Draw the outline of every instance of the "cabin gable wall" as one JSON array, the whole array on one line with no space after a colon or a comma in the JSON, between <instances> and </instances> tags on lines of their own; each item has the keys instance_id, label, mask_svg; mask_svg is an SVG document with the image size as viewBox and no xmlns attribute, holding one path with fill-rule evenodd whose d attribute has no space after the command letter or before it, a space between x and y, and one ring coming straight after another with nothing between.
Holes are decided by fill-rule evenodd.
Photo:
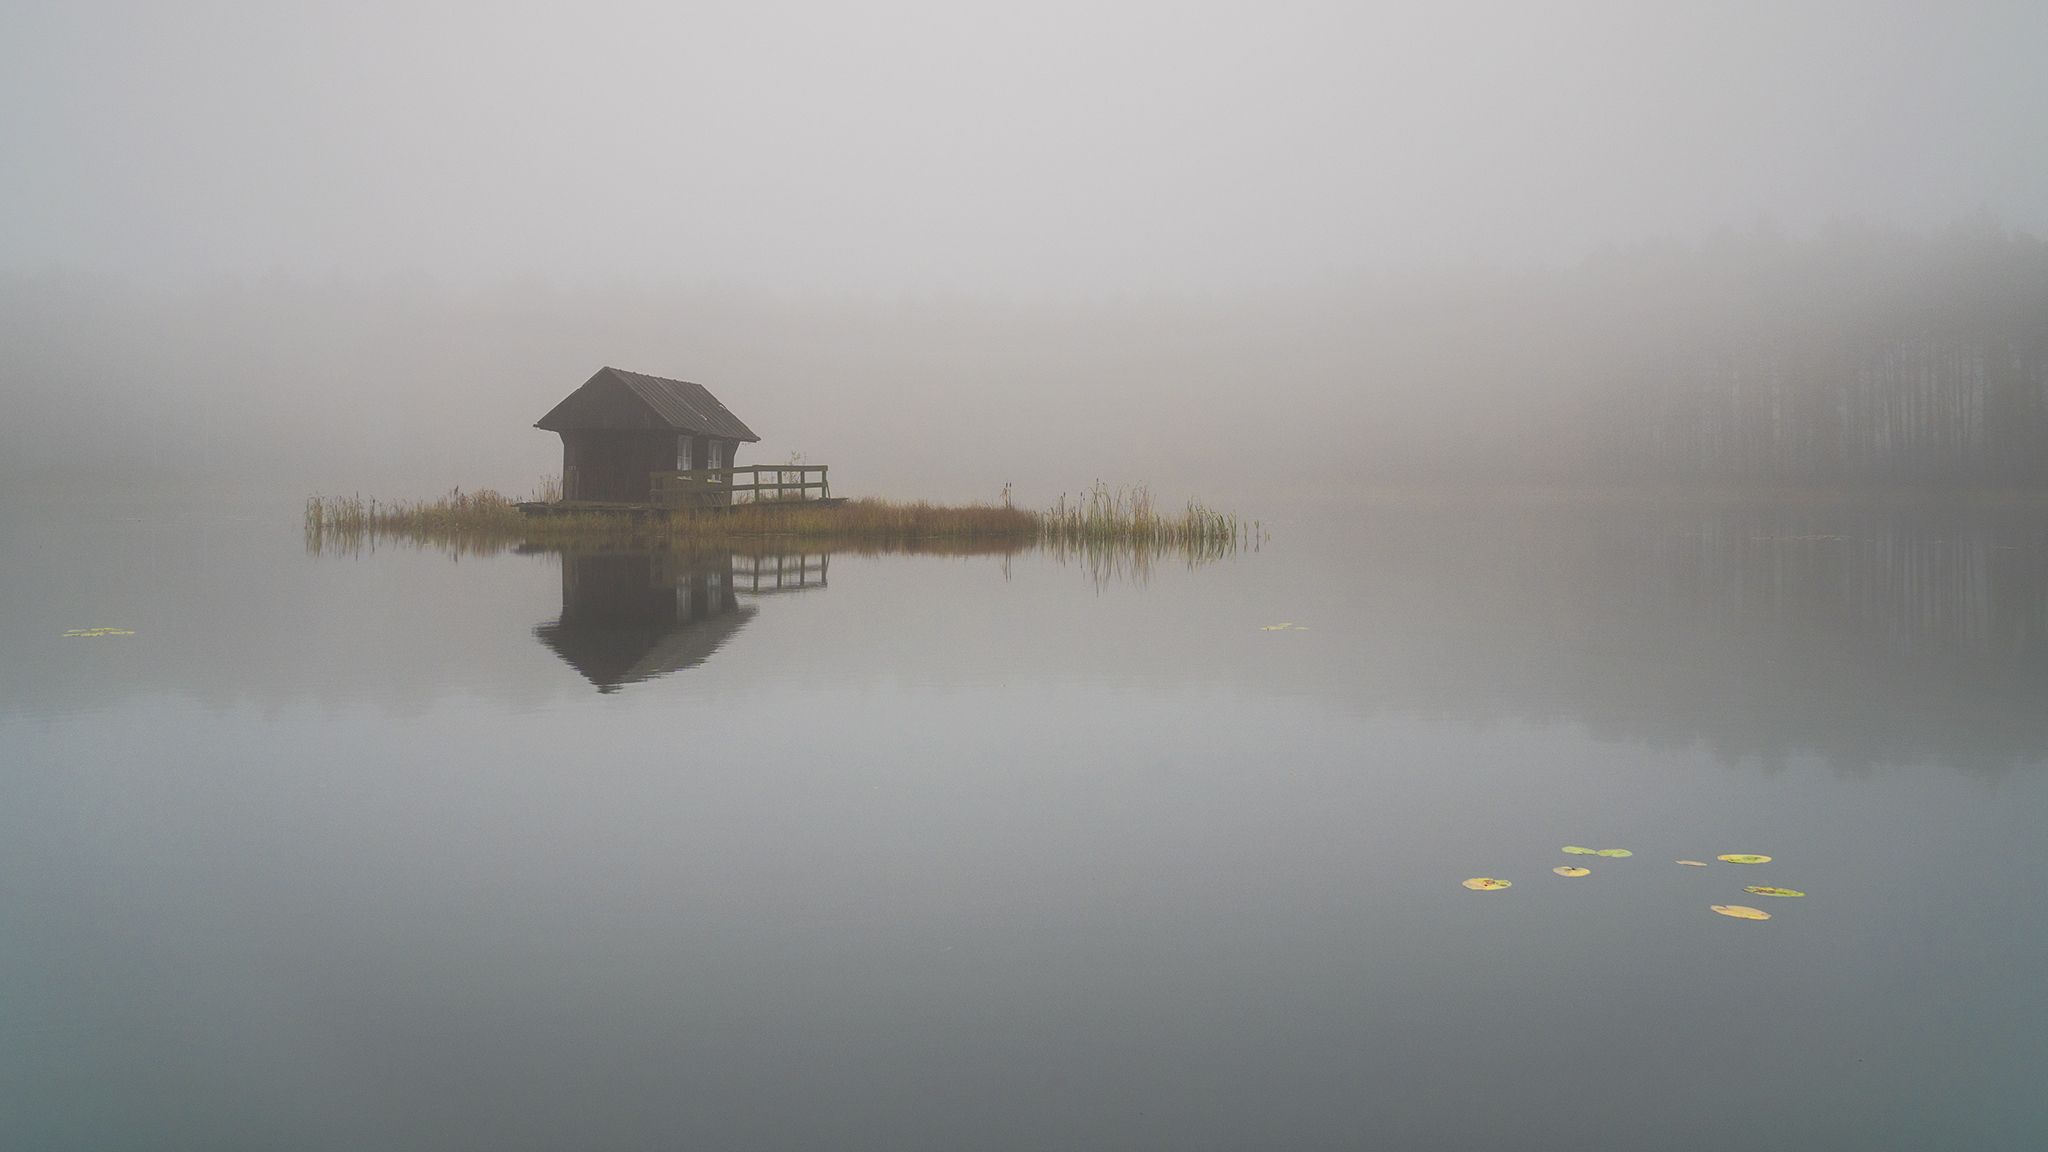
<instances>
[{"instance_id":1,"label":"cabin gable wall","mask_svg":"<svg viewBox=\"0 0 2048 1152\"><path fill-rule=\"evenodd\" d=\"M541 424L558 427L564 425L585 430L655 429L665 427L665 423L640 397L608 375L600 374L571 393L542 419Z\"/></svg>"}]
</instances>

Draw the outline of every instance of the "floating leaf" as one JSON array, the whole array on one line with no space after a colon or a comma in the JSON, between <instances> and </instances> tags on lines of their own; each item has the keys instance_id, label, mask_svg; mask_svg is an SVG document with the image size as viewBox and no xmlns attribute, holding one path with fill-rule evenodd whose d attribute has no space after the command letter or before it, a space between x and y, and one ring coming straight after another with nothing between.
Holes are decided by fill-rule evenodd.
<instances>
[{"instance_id":1,"label":"floating leaf","mask_svg":"<svg viewBox=\"0 0 2048 1152\"><path fill-rule=\"evenodd\" d=\"M1602 849L1593 854L1603 857L1612 858L1627 858L1633 855L1632 851L1625 849Z\"/></svg>"},{"instance_id":2,"label":"floating leaf","mask_svg":"<svg viewBox=\"0 0 2048 1152\"><path fill-rule=\"evenodd\" d=\"M1590 874L1590 869L1571 866L1560 866L1552 869L1556 875L1567 877L1583 877Z\"/></svg>"},{"instance_id":3,"label":"floating leaf","mask_svg":"<svg viewBox=\"0 0 2048 1152\"><path fill-rule=\"evenodd\" d=\"M1767 920L1771 918L1770 914L1759 909L1745 906L1733 905L1717 905L1709 905L1713 911L1722 915L1735 918L1751 920Z\"/></svg>"},{"instance_id":4,"label":"floating leaf","mask_svg":"<svg viewBox=\"0 0 2048 1152\"><path fill-rule=\"evenodd\" d=\"M1582 855L1598 855L1600 851L1592 849L1578 846L1564 846L1561 851L1569 854Z\"/></svg>"},{"instance_id":5,"label":"floating leaf","mask_svg":"<svg viewBox=\"0 0 2048 1152\"><path fill-rule=\"evenodd\" d=\"M1746 886L1743 891L1753 894L1768 896L1793 898L1807 895L1801 891L1769 886Z\"/></svg>"},{"instance_id":6,"label":"floating leaf","mask_svg":"<svg viewBox=\"0 0 2048 1152\"><path fill-rule=\"evenodd\" d=\"M1745 854L1725 854L1717 857L1720 861L1742 864L1761 864L1771 862L1773 858L1767 855Z\"/></svg>"},{"instance_id":7,"label":"floating leaf","mask_svg":"<svg viewBox=\"0 0 2048 1152\"><path fill-rule=\"evenodd\" d=\"M1477 891L1490 891L1503 889L1511 887L1511 882L1506 880L1488 877L1475 877L1462 882L1464 887Z\"/></svg>"},{"instance_id":8,"label":"floating leaf","mask_svg":"<svg viewBox=\"0 0 2048 1152\"><path fill-rule=\"evenodd\" d=\"M1675 863L1686 866L1695 867L1707 867L1708 865L1704 862L1693 860L1677 860Z\"/></svg>"}]
</instances>

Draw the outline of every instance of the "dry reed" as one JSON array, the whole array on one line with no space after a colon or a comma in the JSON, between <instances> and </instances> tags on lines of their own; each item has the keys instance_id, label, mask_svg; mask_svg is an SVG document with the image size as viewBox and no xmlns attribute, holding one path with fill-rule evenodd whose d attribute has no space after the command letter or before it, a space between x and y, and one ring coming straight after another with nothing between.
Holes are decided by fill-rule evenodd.
<instances>
[{"instance_id":1,"label":"dry reed","mask_svg":"<svg viewBox=\"0 0 2048 1152\"><path fill-rule=\"evenodd\" d=\"M1099 482L1074 499L1063 495L1054 506L1040 512L1017 508L1007 503L954 505L862 499L805 507L794 501L766 501L707 511L635 514L560 504L559 486L545 479L532 503L555 505L547 515L529 516L514 499L491 490L455 490L435 500L385 501L358 496L308 498L304 532L315 551L354 550L383 537L450 546L466 551L525 545L634 542L663 547L716 545L767 540L805 541L859 549L955 544L978 552L983 544L1005 551L1033 545L1076 550L1112 545L1219 555L1259 543L1260 527L1192 500L1173 514L1162 513L1145 486L1114 490Z\"/></svg>"}]
</instances>

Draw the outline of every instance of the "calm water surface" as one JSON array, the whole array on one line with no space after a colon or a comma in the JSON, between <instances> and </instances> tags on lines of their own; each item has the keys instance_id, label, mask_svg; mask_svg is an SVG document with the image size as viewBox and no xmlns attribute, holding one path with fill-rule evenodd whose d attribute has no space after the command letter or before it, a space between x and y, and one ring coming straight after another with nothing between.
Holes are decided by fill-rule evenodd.
<instances>
[{"instance_id":1,"label":"calm water surface","mask_svg":"<svg viewBox=\"0 0 2048 1152\"><path fill-rule=\"evenodd\" d=\"M9 512L0 554L0 1144L33 1149L1063 1148L2035 1148L2048 1146L2048 882L2048 521L2019 514L1867 510L1366 507L1284 521L1264 550L1193 568L1171 560L1113 574L1056 556L459 556L399 547L309 556L289 515L205 516L81 506ZM1575 881L1551 876L1566 843L1634 850ZM1675 866L1736 851L1771 854L1771 866ZM1714 916L1712 903L1768 905L1767 924ZM1805 889L1805 900L1745 896L1745 883ZM1515 882L1497 894L1459 887L1482 874ZM134 636L64 638L99 625Z\"/></svg>"}]
</instances>

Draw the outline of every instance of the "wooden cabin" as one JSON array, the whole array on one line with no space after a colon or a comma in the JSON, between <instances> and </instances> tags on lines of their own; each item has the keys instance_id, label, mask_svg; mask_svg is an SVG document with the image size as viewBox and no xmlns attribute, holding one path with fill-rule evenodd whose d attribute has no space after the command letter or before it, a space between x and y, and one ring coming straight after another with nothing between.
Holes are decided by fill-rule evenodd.
<instances>
[{"instance_id":1,"label":"wooden cabin","mask_svg":"<svg viewBox=\"0 0 2048 1152\"><path fill-rule=\"evenodd\" d=\"M563 444L562 484L564 501L644 504L657 501L657 474L713 472L713 478L697 486L692 504L731 504L731 471L739 445L760 439L705 388L698 384L604 367L536 422L535 427L560 434Z\"/></svg>"}]
</instances>

